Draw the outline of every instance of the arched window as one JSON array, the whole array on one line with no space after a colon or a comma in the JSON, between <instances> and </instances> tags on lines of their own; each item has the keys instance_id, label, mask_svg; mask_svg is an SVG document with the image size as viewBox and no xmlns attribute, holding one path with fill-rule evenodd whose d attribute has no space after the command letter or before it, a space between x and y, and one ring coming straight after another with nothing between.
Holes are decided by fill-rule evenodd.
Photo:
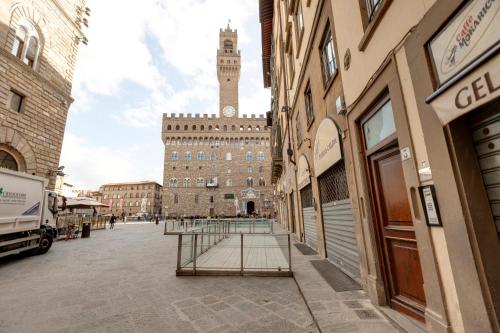
<instances>
[{"instance_id":1,"label":"arched window","mask_svg":"<svg viewBox=\"0 0 500 333\"><path fill-rule=\"evenodd\" d=\"M205 185L205 179L201 177L197 179L197 187L204 187Z\"/></svg>"},{"instance_id":2,"label":"arched window","mask_svg":"<svg viewBox=\"0 0 500 333\"><path fill-rule=\"evenodd\" d=\"M190 161L192 156L190 151L186 151L184 154L184 159L188 161Z\"/></svg>"},{"instance_id":3,"label":"arched window","mask_svg":"<svg viewBox=\"0 0 500 333\"><path fill-rule=\"evenodd\" d=\"M184 130L187 131L188 129L188 125L184 125Z\"/></svg>"},{"instance_id":4,"label":"arched window","mask_svg":"<svg viewBox=\"0 0 500 333\"><path fill-rule=\"evenodd\" d=\"M247 171L249 174L253 173L253 167L252 166L248 166Z\"/></svg>"},{"instance_id":5,"label":"arched window","mask_svg":"<svg viewBox=\"0 0 500 333\"><path fill-rule=\"evenodd\" d=\"M264 172L264 168L265 167L261 166L259 168L259 173L263 173Z\"/></svg>"},{"instance_id":6,"label":"arched window","mask_svg":"<svg viewBox=\"0 0 500 333\"><path fill-rule=\"evenodd\" d=\"M247 186L249 187L253 187L253 179L252 177L248 177L247 180Z\"/></svg>"},{"instance_id":7,"label":"arched window","mask_svg":"<svg viewBox=\"0 0 500 333\"><path fill-rule=\"evenodd\" d=\"M247 129L248 131L252 131L252 126L249 125Z\"/></svg>"},{"instance_id":8,"label":"arched window","mask_svg":"<svg viewBox=\"0 0 500 333\"><path fill-rule=\"evenodd\" d=\"M232 156L231 152L227 152L226 155L226 159L227 161L231 161L232 160Z\"/></svg>"},{"instance_id":9,"label":"arched window","mask_svg":"<svg viewBox=\"0 0 500 333\"><path fill-rule=\"evenodd\" d=\"M204 152L200 151L197 153L197 160L201 161L205 159Z\"/></svg>"},{"instance_id":10,"label":"arched window","mask_svg":"<svg viewBox=\"0 0 500 333\"><path fill-rule=\"evenodd\" d=\"M191 186L191 182L190 178L184 178L183 185L186 188Z\"/></svg>"},{"instance_id":11,"label":"arched window","mask_svg":"<svg viewBox=\"0 0 500 333\"><path fill-rule=\"evenodd\" d=\"M205 128L204 125L201 125L200 128L201 131L204 131Z\"/></svg>"},{"instance_id":12,"label":"arched window","mask_svg":"<svg viewBox=\"0 0 500 333\"><path fill-rule=\"evenodd\" d=\"M210 159L213 161L216 160L216 154L217 153L213 152L212 151Z\"/></svg>"},{"instance_id":13,"label":"arched window","mask_svg":"<svg viewBox=\"0 0 500 333\"><path fill-rule=\"evenodd\" d=\"M236 129L235 125L232 125L231 128L232 131L235 131Z\"/></svg>"},{"instance_id":14,"label":"arched window","mask_svg":"<svg viewBox=\"0 0 500 333\"><path fill-rule=\"evenodd\" d=\"M208 128L209 131L212 130L212 125L209 125Z\"/></svg>"},{"instance_id":15,"label":"arched window","mask_svg":"<svg viewBox=\"0 0 500 333\"><path fill-rule=\"evenodd\" d=\"M27 21L22 19L17 29L13 44L12 50L12 54L23 61L24 63L33 68L37 60L39 52L40 46L39 40L40 38L37 31L32 24Z\"/></svg>"},{"instance_id":16,"label":"arched window","mask_svg":"<svg viewBox=\"0 0 500 333\"><path fill-rule=\"evenodd\" d=\"M217 124L215 127L216 132L217 131L219 131L219 127Z\"/></svg>"},{"instance_id":17,"label":"arched window","mask_svg":"<svg viewBox=\"0 0 500 333\"><path fill-rule=\"evenodd\" d=\"M171 160L176 161L179 159L178 154L179 153L175 151L173 152L172 152L171 156Z\"/></svg>"},{"instance_id":18,"label":"arched window","mask_svg":"<svg viewBox=\"0 0 500 333\"><path fill-rule=\"evenodd\" d=\"M265 157L264 156L264 152L258 152L258 160L260 161L264 161Z\"/></svg>"},{"instance_id":19,"label":"arched window","mask_svg":"<svg viewBox=\"0 0 500 333\"><path fill-rule=\"evenodd\" d=\"M192 130L196 130L197 126L196 128L196 125L192 125Z\"/></svg>"},{"instance_id":20,"label":"arched window","mask_svg":"<svg viewBox=\"0 0 500 333\"><path fill-rule=\"evenodd\" d=\"M243 126L240 126L240 131L243 131L244 130Z\"/></svg>"},{"instance_id":21,"label":"arched window","mask_svg":"<svg viewBox=\"0 0 500 333\"><path fill-rule=\"evenodd\" d=\"M178 204L178 194L174 194L174 204Z\"/></svg>"},{"instance_id":22,"label":"arched window","mask_svg":"<svg viewBox=\"0 0 500 333\"><path fill-rule=\"evenodd\" d=\"M180 126L178 125L176 125L175 130L180 130Z\"/></svg>"},{"instance_id":23,"label":"arched window","mask_svg":"<svg viewBox=\"0 0 500 333\"><path fill-rule=\"evenodd\" d=\"M167 129L169 132L172 128L172 126L170 125L169 126L168 124Z\"/></svg>"},{"instance_id":24,"label":"arched window","mask_svg":"<svg viewBox=\"0 0 500 333\"><path fill-rule=\"evenodd\" d=\"M251 151L248 151L246 154L246 160L249 161L253 160L253 156Z\"/></svg>"},{"instance_id":25,"label":"arched window","mask_svg":"<svg viewBox=\"0 0 500 333\"><path fill-rule=\"evenodd\" d=\"M265 180L262 176L259 180L259 186L265 186L266 184Z\"/></svg>"},{"instance_id":26,"label":"arched window","mask_svg":"<svg viewBox=\"0 0 500 333\"><path fill-rule=\"evenodd\" d=\"M226 182L226 186L228 187L232 187L232 180L231 179L227 179Z\"/></svg>"},{"instance_id":27,"label":"arched window","mask_svg":"<svg viewBox=\"0 0 500 333\"><path fill-rule=\"evenodd\" d=\"M224 125L223 127L223 131L227 131L227 125Z\"/></svg>"},{"instance_id":28,"label":"arched window","mask_svg":"<svg viewBox=\"0 0 500 333\"><path fill-rule=\"evenodd\" d=\"M0 150L0 168L4 168L16 171L18 171L18 164L14 157L10 154L4 150Z\"/></svg>"},{"instance_id":29,"label":"arched window","mask_svg":"<svg viewBox=\"0 0 500 333\"><path fill-rule=\"evenodd\" d=\"M256 131L260 131L260 127L258 124L255 129Z\"/></svg>"}]
</instances>

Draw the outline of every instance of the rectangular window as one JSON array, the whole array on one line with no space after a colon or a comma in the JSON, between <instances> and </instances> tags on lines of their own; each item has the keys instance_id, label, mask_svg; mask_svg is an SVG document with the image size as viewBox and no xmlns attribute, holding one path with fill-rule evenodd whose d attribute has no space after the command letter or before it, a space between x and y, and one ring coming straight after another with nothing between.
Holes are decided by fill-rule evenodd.
<instances>
[{"instance_id":1,"label":"rectangular window","mask_svg":"<svg viewBox=\"0 0 500 333\"><path fill-rule=\"evenodd\" d=\"M311 88L310 84L308 84L304 94L305 102L306 113L307 123L307 127L311 124L314 119L313 101L312 96Z\"/></svg>"},{"instance_id":2,"label":"rectangular window","mask_svg":"<svg viewBox=\"0 0 500 333\"><path fill-rule=\"evenodd\" d=\"M235 197L233 193L227 193L224 195L224 199L234 199Z\"/></svg>"},{"instance_id":3,"label":"rectangular window","mask_svg":"<svg viewBox=\"0 0 500 333\"><path fill-rule=\"evenodd\" d=\"M199 202L199 195L195 195L195 199L194 200L197 205Z\"/></svg>"},{"instance_id":4,"label":"rectangular window","mask_svg":"<svg viewBox=\"0 0 500 333\"><path fill-rule=\"evenodd\" d=\"M303 33L304 29L304 24L303 17L302 8L300 0L298 2L296 13L295 16L296 31L297 45L297 49L299 49L299 47Z\"/></svg>"},{"instance_id":5,"label":"rectangular window","mask_svg":"<svg viewBox=\"0 0 500 333\"><path fill-rule=\"evenodd\" d=\"M213 203L214 201L214 197L212 196L210 196L210 203Z\"/></svg>"},{"instance_id":6,"label":"rectangular window","mask_svg":"<svg viewBox=\"0 0 500 333\"><path fill-rule=\"evenodd\" d=\"M382 0L366 0L367 4L367 8L368 18L370 22L376 12L379 8L381 3L382 3Z\"/></svg>"},{"instance_id":7,"label":"rectangular window","mask_svg":"<svg viewBox=\"0 0 500 333\"><path fill-rule=\"evenodd\" d=\"M331 80L337 68L336 61L333 44L333 40L331 32L328 30L322 43L321 54L321 58L323 70L323 74L324 82L327 83Z\"/></svg>"},{"instance_id":8,"label":"rectangular window","mask_svg":"<svg viewBox=\"0 0 500 333\"><path fill-rule=\"evenodd\" d=\"M378 109L363 125L363 131L365 136L366 144L366 148L369 149L373 147L383 140L387 138L396 131L393 113L392 108L392 104L389 99L385 104Z\"/></svg>"},{"instance_id":9,"label":"rectangular window","mask_svg":"<svg viewBox=\"0 0 500 333\"><path fill-rule=\"evenodd\" d=\"M178 204L178 195L176 194L174 194L174 204Z\"/></svg>"},{"instance_id":10,"label":"rectangular window","mask_svg":"<svg viewBox=\"0 0 500 333\"><path fill-rule=\"evenodd\" d=\"M302 131L300 122L299 118L299 114L297 114L296 121L296 134L297 144L299 147L302 142Z\"/></svg>"},{"instance_id":11,"label":"rectangular window","mask_svg":"<svg viewBox=\"0 0 500 333\"><path fill-rule=\"evenodd\" d=\"M25 96L22 95L13 90L11 90L10 109L15 112L20 113L22 111L25 99Z\"/></svg>"},{"instance_id":12,"label":"rectangular window","mask_svg":"<svg viewBox=\"0 0 500 333\"><path fill-rule=\"evenodd\" d=\"M287 53L288 65L289 83L290 87L292 84L295 72L294 65L293 46L292 48L291 44L290 42L289 52Z\"/></svg>"}]
</instances>

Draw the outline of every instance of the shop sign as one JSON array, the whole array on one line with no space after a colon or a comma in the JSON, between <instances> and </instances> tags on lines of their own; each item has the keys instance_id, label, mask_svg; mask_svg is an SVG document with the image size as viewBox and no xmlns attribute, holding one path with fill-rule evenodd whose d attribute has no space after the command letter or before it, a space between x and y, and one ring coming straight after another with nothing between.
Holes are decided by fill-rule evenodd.
<instances>
[{"instance_id":1,"label":"shop sign","mask_svg":"<svg viewBox=\"0 0 500 333\"><path fill-rule=\"evenodd\" d=\"M431 105L434 109L442 124L445 125L464 114L500 96L500 54L471 73L459 82L431 101Z\"/></svg>"},{"instance_id":2,"label":"shop sign","mask_svg":"<svg viewBox=\"0 0 500 333\"><path fill-rule=\"evenodd\" d=\"M489 49L499 42L500 38L500 0L472 0L447 24L429 44L432 59L439 83L442 84L459 72L472 62L482 55Z\"/></svg>"},{"instance_id":3,"label":"shop sign","mask_svg":"<svg viewBox=\"0 0 500 333\"><path fill-rule=\"evenodd\" d=\"M339 133L338 129L334 122L330 118L325 118L321 123L318 128L314 145L314 155L313 153L314 168L316 172L316 176L318 176L342 159L342 154Z\"/></svg>"},{"instance_id":4,"label":"shop sign","mask_svg":"<svg viewBox=\"0 0 500 333\"><path fill-rule=\"evenodd\" d=\"M297 177L298 189L300 190L309 184L310 184L310 173L308 161L304 155L301 155L298 162L297 167Z\"/></svg>"}]
</instances>

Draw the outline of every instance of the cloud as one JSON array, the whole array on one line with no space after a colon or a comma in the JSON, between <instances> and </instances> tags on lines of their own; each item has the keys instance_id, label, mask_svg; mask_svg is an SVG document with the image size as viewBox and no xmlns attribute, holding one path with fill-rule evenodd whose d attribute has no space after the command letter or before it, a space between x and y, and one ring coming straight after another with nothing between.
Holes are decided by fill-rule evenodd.
<instances>
[{"instance_id":1,"label":"cloud","mask_svg":"<svg viewBox=\"0 0 500 333\"><path fill-rule=\"evenodd\" d=\"M162 184L162 157L157 154L147 154L151 149L138 145L127 147L121 146L116 148L103 145L90 145L86 139L67 133L65 136L62 151L61 165L65 165L65 170L68 174L66 181L80 188L89 189L98 189L99 186L105 183L141 180L155 180ZM152 161L156 157L161 161ZM156 165L157 167L151 169L151 165Z\"/></svg>"},{"instance_id":2,"label":"cloud","mask_svg":"<svg viewBox=\"0 0 500 333\"><path fill-rule=\"evenodd\" d=\"M95 187L105 182L151 178L162 179L163 151L160 139L162 113L218 113L219 96L216 72L216 53L218 46L219 28L224 28L230 18L232 28L238 28L239 47L242 51L242 74L240 82L240 113L262 113L269 108L269 91L263 88L260 64L260 33L256 33L258 24L258 2L254 0L149 0L134 1L128 0L86 0L92 11L89 20L90 27L84 31L89 40L89 44L80 46L73 87L74 102L71 108L61 161L66 164L71 180L82 186ZM93 133L92 123L82 119L103 119L103 115L110 116L105 121L112 121L114 137L107 137L108 133ZM115 133L121 133L138 146L132 147L123 147ZM158 142L152 143L140 135L145 132L157 131ZM92 133L92 138L84 139L83 133ZM147 164L139 157L148 155Z\"/></svg>"}]
</instances>

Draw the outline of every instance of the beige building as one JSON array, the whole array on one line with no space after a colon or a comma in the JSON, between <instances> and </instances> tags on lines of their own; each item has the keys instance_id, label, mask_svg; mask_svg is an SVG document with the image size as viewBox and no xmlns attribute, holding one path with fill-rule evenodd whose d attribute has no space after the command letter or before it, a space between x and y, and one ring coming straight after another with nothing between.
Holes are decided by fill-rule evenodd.
<instances>
[{"instance_id":1,"label":"beige building","mask_svg":"<svg viewBox=\"0 0 500 333\"><path fill-rule=\"evenodd\" d=\"M77 51L81 41L85 39L81 29L82 22L86 22L89 11L85 6L85 0L66 0L62 1L50 0L24 1L2 0L0 6L0 166L26 172L49 178L49 187L54 189L68 109L72 102L71 91L73 75L77 56Z\"/></svg>"},{"instance_id":2,"label":"beige building","mask_svg":"<svg viewBox=\"0 0 500 333\"><path fill-rule=\"evenodd\" d=\"M301 239L361 283L373 302L397 321L410 317L423 324L429 332L499 332L500 300L499 222L500 146L498 142L500 118L500 54L500 2L491 0L409 1L372 0L344 1L269 0L261 2L261 19L263 31L264 77L273 94L273 127L272 144L274 151L291 151L273 159L273 177L283 223ZM333 218L335 211L324 199L323 178L331 167L345 168L348 192L344 192L345 184L332 182L350 205L350 218ZM327 58L336 62L331 87L325 79ZM332 238L344 243L354 234L354 247L332 247ZM333 58L323 48L330 32L333 40ZM349 265L355 255L357 259L359 277ZM309 86L312 93L312 118L307 101ZM321 127L331 118L329 136ZM389 308L405 315L396 317ZM339 200L334 197L333 206L339 207Z\"/></svg>"},{"instance_id":3,"label":"beige building","mask_svg":"<svg viewBox=\"0 0 500 333\"><path fill-rule=\"evenodd\" d=\"M113 183L101 185L98 194L94 193L93 198L99 198L101 203L105 204L109 207L101 207L100 214L114 214L118 216L124 214L128 216L137 215L138 213L150 215L162 215L162 209L161 205L162 199L162 186L154 181L141 181L137 182Z\"/></svg>"},{"instance_id":4,"label":"beige building","mask_svg":"<svg viewBox=\"0 0 500 333\"><path fill-rule=\"evenodd\" d=\"M229 27L220 30L220 42L217 54L217 73L220 86L220 104L219 115L164 114L163 119L162 139L165 145L163 211L170 216L232 216L256 213L263 215L271 214L273 197L270 179L270 147L269 140L270 132L267 126L266 117L253 115L240 117L238 103L238 88L241 64L241 55L238 49L238 32Z\"/></svg>"}]
</instances>

